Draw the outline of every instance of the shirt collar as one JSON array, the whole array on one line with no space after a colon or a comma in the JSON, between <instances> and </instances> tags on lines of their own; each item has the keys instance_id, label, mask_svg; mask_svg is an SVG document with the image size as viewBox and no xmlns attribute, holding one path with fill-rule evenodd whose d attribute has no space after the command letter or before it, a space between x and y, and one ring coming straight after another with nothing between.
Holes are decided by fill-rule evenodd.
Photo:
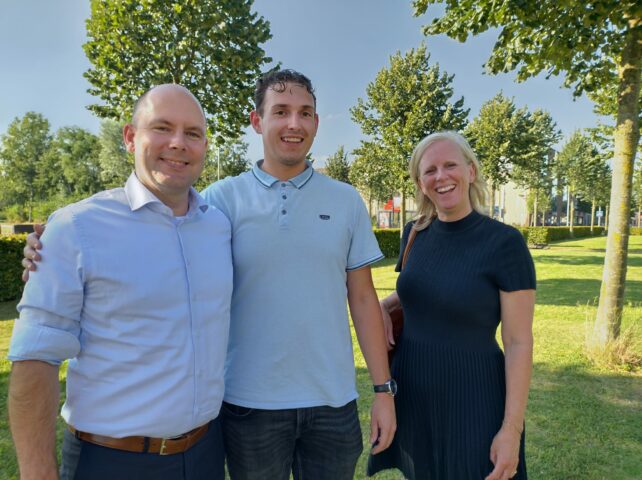
<instances>
[{"instance_id":1,"label":"shirt collar","mask_svg":"<svg viewBox=\"0 0 642 480\"><path fill-rule=\"evenodd\" d=\"M255 163L252 169L252 172L255 177L265 188L269 188L277 182L280 181L260 168L264 161L265 160L260 160ZM298 189L301 189L309 180L313 176L314 170L310 162L306 160L306 167L304 171L298 175L286 181L288 182Z\"/></svg>"},{"instance_id":2,"label":"shirt collar","mask_svg":"<svg viewBox=\"0 0 642 480\"><path fill-rule=\"evenodd\" d=\"M159 207L171 210L164 204L151 192L141 183L133 171L127 181L124 188L131 210L135 211L147 205L155 204ZM209 206L202 196L192 187L190 187L189 194L189 204L186 216L190 217L195 213L197 209L204 213L209 207Z\"/></svg>"}]
</instances>

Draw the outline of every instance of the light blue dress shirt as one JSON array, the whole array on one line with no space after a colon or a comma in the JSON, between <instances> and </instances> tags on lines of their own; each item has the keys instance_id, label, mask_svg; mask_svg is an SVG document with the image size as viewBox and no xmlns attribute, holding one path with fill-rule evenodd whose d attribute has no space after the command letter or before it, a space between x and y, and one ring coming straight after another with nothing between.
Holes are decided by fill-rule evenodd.
<instances>
[{"instance_id":1,"label":"light blue dress shirt","mask_svg":"<svg viewBox=\"0 0 642 480\"><path fill-rule=\"evenodd\" d=\"M218 416L224 390L223 369L228 337L232 276L230 223L220 211L211 207L192 188L188 213L183 217L175 217L171 209L162 203L132 174L124 187L106 191L57 211L50 220L43 238L42 260L37 271L31 274L18 309L21 317L15 323L9 354L11 361L34 359L56 364L69 358L66 400L62 410L63 418L78 430L114 437L137 435L164 437L180 435Z\"/></svg>"},{"instance_id":2,"label":"light blue dress shirt","mask_svg":"<svg viewBox=\"0 0 642 480\"><path fill-rule=\"evenodd\" d=\"M287 181L281 181L261 170L259 161L252 171L214 183L203 192L204 198L227 215L233 227L234 288L232 304L230 337L225 378L225 401L252 408L273 409L300 408L328 405L338 408L357 397L351 334L347 311L347 272L366 266L382 258L365 206L354 188L315 172L310 166L299 175Z\"/></svg>"}]
</instances>

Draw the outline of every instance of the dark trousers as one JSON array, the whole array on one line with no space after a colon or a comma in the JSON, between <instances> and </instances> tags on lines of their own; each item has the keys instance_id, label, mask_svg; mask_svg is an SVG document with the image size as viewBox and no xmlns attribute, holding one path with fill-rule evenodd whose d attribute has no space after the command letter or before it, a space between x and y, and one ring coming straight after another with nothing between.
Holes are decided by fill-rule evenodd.
<instances>
[{"instance_id":1,"label":"dark trousers","mask_svg":"<svg viewBox=\"0 0 642 480\"><path fill-rule=\"evenodd\" d=\"M198 442L185 452L166 456L147 453L134 453L100 446L77 439L72 433L66 430L64 434L60 480L224 480L224 453L220 419L211 421L208 431Z\"/></svg>"},{"instance_id":2,"label":"dark trousers","mask_svg":"<svg viewBox=\"0 0 642 480\"><path fill-rule=\"evenodd\" d=\"M274 410L249 409L224 402L221 411L221 417L226 450L228 471L232 480L288 480L291 472L295 480L353 480L357 461L363 448L356 401L352 401L344 406L337 408L326 406L294 409Z\"/></svg>"}]
</instances>

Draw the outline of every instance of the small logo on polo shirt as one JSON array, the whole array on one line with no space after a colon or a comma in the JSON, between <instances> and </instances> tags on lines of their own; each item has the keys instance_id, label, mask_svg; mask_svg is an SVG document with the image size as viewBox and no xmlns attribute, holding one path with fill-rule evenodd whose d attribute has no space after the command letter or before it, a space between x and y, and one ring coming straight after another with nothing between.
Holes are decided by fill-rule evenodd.
<instances>
[{"instance_id":1,"label":"small logo on polo shirt","mask_svg":"<svg viewBox=\"0 0 642 480\"><path fill-rule=\"evenodd\" d=\"M328 220L330 219L330 215L322 214L321 215L320 213L319 218L323 220Z\"/></svg>"}]
</instances>

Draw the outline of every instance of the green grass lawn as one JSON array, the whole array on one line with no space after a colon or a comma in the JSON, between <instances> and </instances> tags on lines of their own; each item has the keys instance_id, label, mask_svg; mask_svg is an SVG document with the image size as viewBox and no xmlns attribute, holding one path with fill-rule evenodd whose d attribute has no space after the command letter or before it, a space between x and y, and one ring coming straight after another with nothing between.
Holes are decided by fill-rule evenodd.
<instances>
[{"instance_id":1,"label":"green grass lawn","mask_svg":"<svg viewBox=\"0 0 642 480\"><path fill-rule=\"evenodd\" d=\"M527 415L527 461L530 478L536 480L635 480L642 479L642 372L610 371L591 366L583 354L583 344L587 328L595 314L603 261L605 238L592 238L556 244L547 249L532 251L537 268L538 288L534 330L535 338L534 370ZM0 479L18 478L6 417L6 398L9 364L5 359L13 321L0 321L0 452ZM627 279L624 325L637 327L639 339L642 313L642 237L631 237ZM356 346L358 387L361 395L359 403L365 446L368 440L371 385L363 359ZM394 288L396 275L393 271L393 261L386 260L373 269L376 288L380 296L385 296ZM0 319L15 318L14 302L0 303ZM365 478L366 451L357 468L356 478ZM375 479L402 479L400 474L391 471L378 474Z\"/></svg>"}]
</instances>

